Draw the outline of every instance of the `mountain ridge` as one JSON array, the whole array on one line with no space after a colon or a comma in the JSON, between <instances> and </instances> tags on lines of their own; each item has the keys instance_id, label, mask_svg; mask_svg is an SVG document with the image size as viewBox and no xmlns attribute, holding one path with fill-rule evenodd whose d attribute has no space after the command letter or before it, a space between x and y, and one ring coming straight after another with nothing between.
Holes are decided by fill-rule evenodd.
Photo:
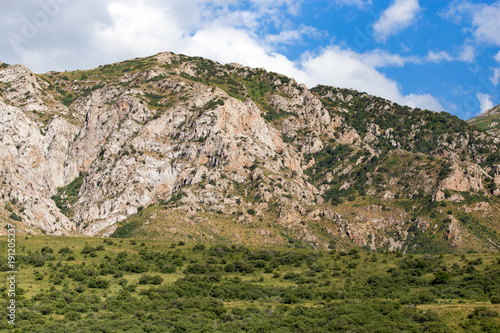
<instances>
[{"instance_id":1,"label":"mountain ridge","mask_svg":"<svg viewBox=\"0 0 500 333\"><path fill-rule=\"evenodd\" d=\"M222 65L206 59L164 52L150 57L133 59L89 70L35 75L22 65L1 66L0 80L2 123L3 186L4 218L17 217L20 229L34 233L140 236L164 239L192 239L262 244L290 244L294 246L335 247L364 246L369 248L408 251L498 248L498 213L500 176L499 139L471 127L465 122L448 114L404 107L383 99L348 89L320 86L310 89L285 76L235 64Z\"/></svg>"},{"instance_id":2,"label":"mountain ridge","mask_svg":"<svg viewBox=\"0 0 500 333\"><path fill-rule=\"evenodd\" d=\"M476 117L473 118L467 121L478 128L483 130L492 135L499 137L500 135L500 103L499 105L492 107Z\"/></svg>"}]
</instances>

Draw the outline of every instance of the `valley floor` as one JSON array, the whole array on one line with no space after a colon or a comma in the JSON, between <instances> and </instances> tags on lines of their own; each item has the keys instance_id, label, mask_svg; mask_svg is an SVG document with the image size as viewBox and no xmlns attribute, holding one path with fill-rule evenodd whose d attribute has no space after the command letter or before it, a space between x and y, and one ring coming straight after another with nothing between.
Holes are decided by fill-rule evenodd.
<instances>
[{"instance_id":1,"label":"valley floor","mask_svg":"<svg viewBox=\"0 0 500 333\"><path fill-rule=\"evenodd\" d=\"M4 310L13 298L16 304L15 329L20 332L328 332L334 331L377 332L500 332L500 255L496 253L480 253L429 255L404 255L400 253L372 253L357 249L344 252L304 249L250 247L234 244L217 244L124 239L21 236L16 243L16 298L11 297L7 278L11 276L7 262L8 244L3 237L0 248L5 258L0 264L2 272L1 303ZM4 319L0 324L2 332L15 328Z\"/></svg>"}]
</instances>

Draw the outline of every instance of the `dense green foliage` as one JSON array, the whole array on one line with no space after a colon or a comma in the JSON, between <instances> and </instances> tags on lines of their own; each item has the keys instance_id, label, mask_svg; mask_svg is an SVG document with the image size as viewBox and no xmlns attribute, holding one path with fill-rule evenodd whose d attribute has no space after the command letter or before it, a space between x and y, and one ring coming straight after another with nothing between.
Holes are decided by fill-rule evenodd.
<instances>
[{"instance_id":1,"label":"dense green foliage","mask_svg":"<svg viewBox=\"0 0 500 333\"><path fill-rule=\"evenodd\" d=\"M239 245L213 245L177 243L141 242L129 240L49 238L25 238L18 260L19 269L16 328L22 331L39 332L252 332L324 332L337 331L382 332L406 331L413 332L452 332L456 330L497 332L500 289L500 257L496 254L470 254L458 256L403 255L399 253L369 253L355 249L345 252L267 248L249 248ZM455 319L448 318L451 304L466 306L466 311L454 313ZM6 286L1 289L3 307L7 299ZM9 329L4 320L0 329ZM7 250L4 242L1 250Z\"/></svg>"},{"instance_id":2,"label":"dense green foliage","mask_svg":"<svg viewBox=\"0 0 500 333\"><path fill-rule=\"evenodd\" d=\"M488 143L479 137L472 126L455 116L445 112L436 112L411 108L392 103L387 100L350 89L341 89L324 86L318 86L310 90L320 97L325 107L333 114L339 115L363 137L368 131L368 124L375 124L384 135L378 136L376 146L384 152L397 148L416 153L436 154L448 149L450 144L455 143L453 150L464 159L470 158L482 164L485 157L491 156L498 151L497 145ZM340 92L344 97L351 96L350 100L333 99L327 96L335 95ZM337 108L346 108L349 112L339 112ZM495 162L500 162L496 157Z\"/></svg>"},{"instance_id":3,"label":"dense green foliage","mask_svg":"<svg viewBox=\"0 0 500 333\"><path fill-rule=\"evenodd\" d=\"M130 237L135 230L141 226L141 222L139 220L135 220L133 221L128 223L117 227L115 231L111 236L111 237L122 238L126 238Z\"/></svg>"},{"instance_id":4,"label":"dense green foliage","mask_svg":"<svg viewBox=\"0 0 500 333\"><path fill-rule=\"evenodd\" d=\"M80 172L79 176L72 181L71 183L64 187L58 188L58 194L51 197L51 199L55 202L57 206L64 215L69 216L71 215L71 205L75 203L78 199L78 194L81 187L84 179L87 174L88 173Z\"/></svg>"}]
</instances>

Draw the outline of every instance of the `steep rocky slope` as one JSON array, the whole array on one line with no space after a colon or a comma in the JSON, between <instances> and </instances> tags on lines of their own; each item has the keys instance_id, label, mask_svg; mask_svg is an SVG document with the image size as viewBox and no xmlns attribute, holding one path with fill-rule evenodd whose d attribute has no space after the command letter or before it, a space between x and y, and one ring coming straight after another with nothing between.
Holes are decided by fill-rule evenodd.
<instances>
[{"instance_id":1,"label":"steep rocky slope","mask_svg":"<svg viewBox=\"0 0 500 333\"><path fill-rule=\"evenodd\" d=\"M33 233L133 236L166 239L189 239L239 242L266 245L279 244L342 248L354 245L405 251L449 251L453 249L495 249L499 248L500 139L475 129L454 116L400 106L389 101L352 90L321 86L310 89L285 76L235 64L223 65L205 59L165 53L104 66L93 70L35 75L24 66L0 64L0 152L2 159L0 194L3 202L0 213L5 221L16 222L19 229Z\"/></svg>"}]
</instances>

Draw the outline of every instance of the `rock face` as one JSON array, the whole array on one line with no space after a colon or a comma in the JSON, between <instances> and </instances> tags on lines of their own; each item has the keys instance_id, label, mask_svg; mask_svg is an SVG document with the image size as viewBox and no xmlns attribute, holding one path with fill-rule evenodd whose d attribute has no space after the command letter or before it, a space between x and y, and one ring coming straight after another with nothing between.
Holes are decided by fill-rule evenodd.
<instances>
[{"instance_id":1,"label":"rock face","mask_svg":"<svg viewBox=\"0 0 500 333\"><path fill-rule=\"evenodd\" d=\"M0 195L4 205L0 215L10 221L14 219L26 233L109 235L122 225L138 220L143 236L156 238L191 237L198 239L226 239L255 244L300 243L326 248L334 241L338 247L354 245L408 251L417 247L418 237L432 237L447 214L434 204L467 206L470 195L479 196L497 208L500 183L500 164L498 139L486 135L447 115L412 109L351 90L320 86L310 90L287 77L235 64L221 65L208 60L177 55L167 52L151 57L102 66L95 70L35 75L25 66L0 64ZM453 246L481 248L481 236L474 244L460 238L461 220L454 218L448 227L439 228ZM489 209L486 214L489 222L497 218L497 210ZM471 209L463 219L473 218L484 211ZM499 227L493 223L486 228Z\"/></svg>"}]
</instances>

